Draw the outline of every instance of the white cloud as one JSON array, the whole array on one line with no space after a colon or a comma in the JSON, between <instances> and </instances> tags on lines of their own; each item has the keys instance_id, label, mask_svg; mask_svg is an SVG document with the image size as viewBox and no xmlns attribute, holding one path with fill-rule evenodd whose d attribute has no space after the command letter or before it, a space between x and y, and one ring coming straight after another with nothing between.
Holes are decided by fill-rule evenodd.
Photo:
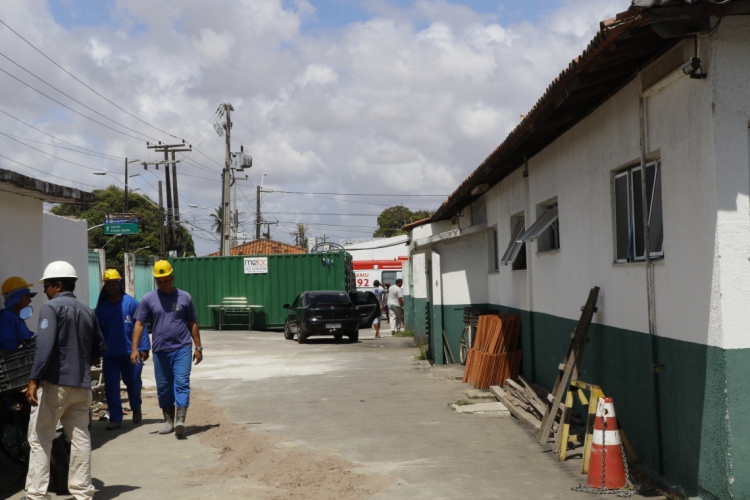
<instances>
[{"instance_id":1,"label":"white cloud","mask_svg":"<svg viewBox=\"0 0 750 500\"><path fill-rule=\"evenodd\" d=\"M375 218L319 217L310 213L377 213L388 205L402 203L413 208L435 208L443 199L384 197L395 194L450 193L500 142L541 95L547 85L589 43L601 20L627 8L630 0L567 0L563 7L533 23L507 24L442 0L418 0L412 8L401 9L388 2L369 2L372 18L336 30L305 32L305 23L316 15L311 1L253 0L118 0L114 12L116 26L63 28L55 23L44 0L22 2L2 2L0 16L61 65L117 103L153 125L195 144L215 161L192 152L191 158L205 166L180 165L180 172L213 180L182 177L179 193L200 206L217 206L220 199L218 164L223 164L223 143L208 120L221 102L233 103L233 149L242 142L255 161L249 178L259 182L261 172L267 172L266 185L297 191L384 194L383 198L365 198L305 197L269 193L263 200L269 219L291 220L293 216L276 217L273 212L300 211L300 222L359 225L363 228L312 227L311 235L364 236L375 228ZM66 140L110 155L155 159L142 143L114 132L63 109L2 74L3 97L0 108ZM0 29L0 43L8 54L40 77L114 120L147 135L143 140L175 140L118 110L71 79L5 29ZM0 146L6 156L74 181L102 185L106 182L87 170L54 160L0 137ZM122 162L82 156L61 149L57 146L36 145L51 153L94 168L120 173ZM53 140L0 114L0 131L45 142ZM70 101L2 60L0 66L66 103ZM241 212L254 212L254 188L241 182ZM144 172L132 182L154 197L155 175ZM2 160L0 166L31 175L40 175ZM289 230L282 226L271 230L284 241ZM195 212L196 223L209 227L204 213ZM215 242L198 244L204 252L215 250ZM98 117L101 122L121 130L120 126Z\"/></svg>"}]
</instances>

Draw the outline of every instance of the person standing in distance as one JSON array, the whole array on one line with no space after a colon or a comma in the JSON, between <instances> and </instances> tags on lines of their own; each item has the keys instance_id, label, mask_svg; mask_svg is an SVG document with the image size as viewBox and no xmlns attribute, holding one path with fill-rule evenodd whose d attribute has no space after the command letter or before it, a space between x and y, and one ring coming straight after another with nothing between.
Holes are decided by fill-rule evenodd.
<instances>
[{"instance_id":1,"label":"person standing in distance","mask_svg":"<svg viewBox=\"0 0 750 500\"><path fill-rule=\"evenodd\" d=\"M382 313L382 296L384 291L378 279L373 282L374 290L373 288L373 293L376 297L378 302L378 313L375 318L373 322L373 327L376 333L375 338L381 338L380 331L380 321Z\"/></svg>"},{"instance_id":2,"label":"person standing in distance","mask_svg":"<svg viewBox=\"0 0 750 500\"><path fill-rule=\"evenodd\" d=\"M119 272L114 269L107 269L103 276L104 285L100 293L95 312L107 345L102 368L105 384L105 394L109 412L109 423L105 430L114 430L120 428L123 417L123 409L120 394L120 380L122 380L127 388L130 407L133 413L132 418L134 424L140 423L142 419L141 381L142 363L134 365L130 362L132 336L135 322L134 317L140 303L131 296L125 293ZM148 332L144 331L137 349L142 361L148 360L150 347Z\"/></svg>"},{"instance_id":3,"label":"person standing in distance","mask_svg":"<svg viewBox=\"0 0 750 500\"><path fill-rule=\"evenodd\" d=\"M189 405L191 360L195 360L196 366L203 359L201 342L195 307L189 294L174 287L173 269L168 261L161 260L155 263L153 273L158 289L148 293L143 298L135 316L136 322L133 333L131 361L134 366L142 362L141 357L137 349L147 321L151 321L155 376L159 405L163 412L165 423L159 434L168 434L175 432L177 438L185 436L185 421L187 409ZM195 343L195 352L191 347Z\"/></svg>"},{"instance_id":4,"label":"person standing in distance","mask_svg":"<svg viewBox=\"0 0 750 500\"><path fill-rule=\"evenodd\" d=\"M47 493L50 477L50 455L58 421L62 424L71 442L70 462L68 484L69 491L76 500L93 499L95 490L91 478L91 443L89 429L89 411L92 400L90 367L98 364L106 349L106 345L95 315L91 309L76 299L73 293L77 279L76 271L68 262L57 261L49 264L43 274L44 291L49 301L40 311L34 362L25 396L32 407L28 433L30 455L25 498L29 500L50 499Z\"/></svg>"},{"instance_id":5,"label":"person standing in distance","mask_svg":"<svg viewBox=\"0 0 750 500\"><path fill-rule=\"evenodd\" d=\"M400 332L402 324L403 308L404 303L403 296L403 291L401 287L403 282L402 279L397 279L394 285L389 288L388 293L387 302L389 314L389 323L392 334Z\"/></svg>"}]
</instances>

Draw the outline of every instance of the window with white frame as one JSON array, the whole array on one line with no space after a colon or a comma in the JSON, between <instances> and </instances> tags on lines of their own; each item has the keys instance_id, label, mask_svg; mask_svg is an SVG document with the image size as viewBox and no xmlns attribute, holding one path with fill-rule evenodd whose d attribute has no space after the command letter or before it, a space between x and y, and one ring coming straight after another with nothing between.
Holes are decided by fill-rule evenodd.
<instances>
[{"instance_id":1,"label":"window with white frame","mask_svg":"<svg viewBox=\"0 0 750 500\"><path fill-rule=\"evenodd\" d=\"M643 168L639 165L616 174L613 179L614 209L615 262L631 262L645 260L643 177ZM651 258L662 258L664 254L663 244L662 175L661 164L659 160L646 164L645 173L646 195L645 204L649 229L649 245Z\"/></svg>"},{"instance_id":2,"label":"window with white frame","mask_svg":"<svg viewBox=\"0 0 750 500\"><path fill-rule=\"evenodd\" d=\"M558 216L558 206L556 198L537 205L537 219L519 239L520 241L527 242L537 240L537 252L545 252L560 249L560 230Z\"/></svg>"},{"instance_id":3,"label":"window with white frame","mask_svg":"<svg viewBox=\"0 0 750 500\"><path fill-rule=\"evenodd\" d=\"M499 263L498 236L497 226L487 230L487 244L488 266L488 272L498 272L499 268L498 261Z\"/></svg>"},{"instance_id":4,"label":"window with white frame","mask_svg":"<svg viewBox=\"0 0 750 500\"><path fill-rule=\"evenodd\" d=\"M511 216L511 238L507 248L500 262L505 265L512 264L512 270L523 270L527 268L526 261L526 250L525 243L520 239L525 230L525 219L523 213Z\"/></svg>"}]
</instances>

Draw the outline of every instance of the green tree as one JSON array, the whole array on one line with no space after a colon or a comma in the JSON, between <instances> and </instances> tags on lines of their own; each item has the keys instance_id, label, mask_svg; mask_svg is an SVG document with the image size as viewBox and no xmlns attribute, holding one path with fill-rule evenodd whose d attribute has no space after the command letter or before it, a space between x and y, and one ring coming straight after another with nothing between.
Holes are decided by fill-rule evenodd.
<instances>
[{"instance_id":1,"label":"green tree","mask_svg":"<svg viewBox=\"0 0 750 500\"><path fill-rule=\"evenodd\" d=\"M308 228L302 223L297 223L297 242L300 247L307 248L308 244L308 239L306 235Z\"/></svg>"},{"instance_id":2,"label":"green tree","mask_svg":"<svg viewBox=\"0 0 750 500\"><path fill-rule=\"evenodd\" d=\"M218 235L222 232L223 214L223 206L219 205L210 216L212 219L211 230L215 231Z\"/></svg>"},{"instance_id":3,"label":"green tree","mask_svg":"<svg viewBox=\"0 0 750 500\"><path fill-rule=\"evenodd\" d=\"M403 226L409 223L429 217L431 212L424 210L420 210L413 212L405 206L394 206L384 210L377 219L378 229L374 232L373 237L389 237L406 234L402 229Z\"/></svg>"},{"instance_id":4,"label":"green tree","mask_svg":"<svg viewBox=\"0 0 750 500\"><path fill-rule=\"evenodd\" d=\"M130 192L128 213L138 213L140 230L139 234L129 236L130 251L135 252L137 256L158 255L160 248L159 208L153 205L149 198ZM87 220L89 228L102 224L106 214L125 212L124 205L124 191L116 186L110 186L105 189L94 190L95 202L89 205L83 205L63 203L52 208L51 213L60 216L74 217ZM122 274L124 270L124 236L114 236L104 235L104 227L99 227L88 231L88 248L105 248L108 268L115 268ZM182 237L183 247L182 255L189 256L195 256L194 242L191 235L187 229L180 225L178 229Z\"/></svg>"}]
</instances>

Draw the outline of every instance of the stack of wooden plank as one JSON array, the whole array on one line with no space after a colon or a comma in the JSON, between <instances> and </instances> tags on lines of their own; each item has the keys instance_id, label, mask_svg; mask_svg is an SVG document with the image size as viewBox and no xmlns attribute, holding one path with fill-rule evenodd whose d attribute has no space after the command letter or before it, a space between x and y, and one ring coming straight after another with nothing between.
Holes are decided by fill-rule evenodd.
<instances>
[{"instance_id":1,"label":"stack of wooden plank","mask_svg":"<svg viewBox=\"0 0 750 500\"><path fill-rule=\"evenodd\" d=\"M517 377L518 382L508 379L504 388L497 386L490 387L491 391L519 421L536 434L539 432L550 394L547 390L537 384L530 384L521 376ZM574 411L570 417L572 423L583 426L584 422L580 419L580 415ZM557 432L560 417L558 413L552 427L552 433Z\"/></svg>"},{"instance_id":2,"label":"stack of wooden plank","mask_svg":"<svg viewBox=\"0 0 750 500\"><path fill-rule=\"evenodd\" d=\"M515 379L520 371L522 351L517 350L521 321L520 316L514 314L480 315L476 333L474 346L469 350L463 380L478 389L487 389L493 385L504 386L507 379Z\"/></svg>"}]
</instances>

